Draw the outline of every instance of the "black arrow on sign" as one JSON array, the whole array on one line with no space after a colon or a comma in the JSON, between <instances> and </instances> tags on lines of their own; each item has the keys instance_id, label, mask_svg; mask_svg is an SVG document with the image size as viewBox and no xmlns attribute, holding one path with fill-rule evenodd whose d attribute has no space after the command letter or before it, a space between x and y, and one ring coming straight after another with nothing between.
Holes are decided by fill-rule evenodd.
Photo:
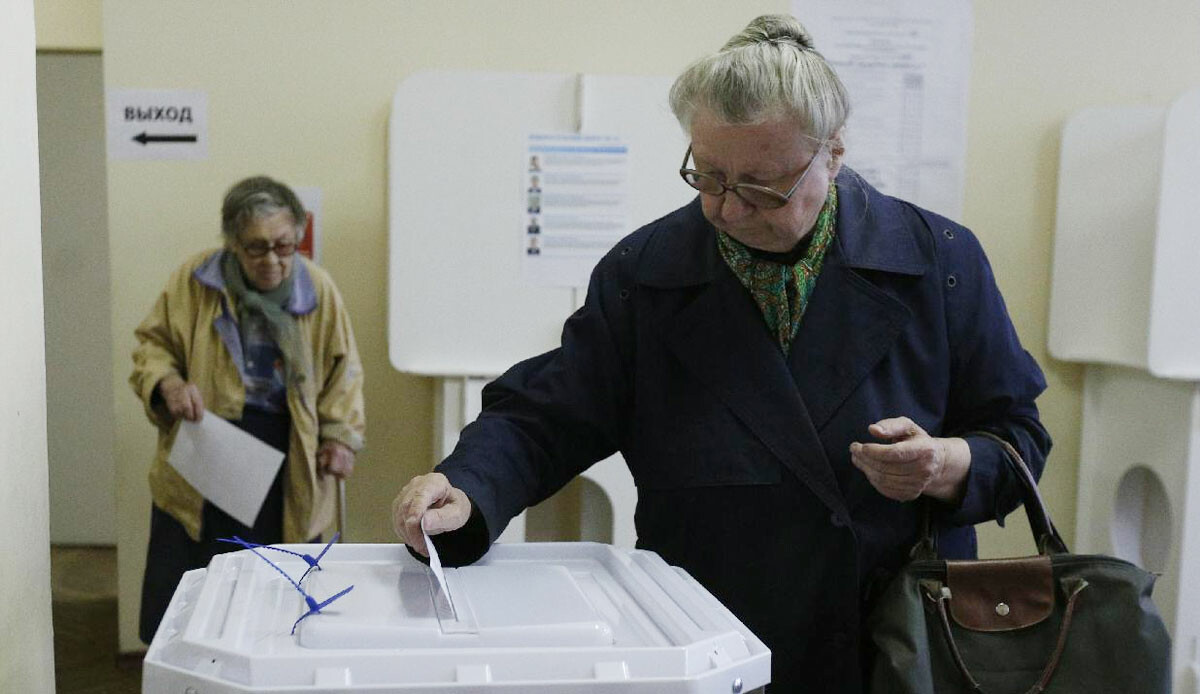
<instances>
[{"instance_id":1,"label":"black arrow on sign","mask_svg":"<svg viewBox=\"0 0 1200 694\"><path fill-rule=\"evenodd\" d=\"M144 146L148 143L154 143L158 142L167 143L193 143L197 141L197 135L148 135L145 131L131 138Z\"/></svg>"}]
</instances>

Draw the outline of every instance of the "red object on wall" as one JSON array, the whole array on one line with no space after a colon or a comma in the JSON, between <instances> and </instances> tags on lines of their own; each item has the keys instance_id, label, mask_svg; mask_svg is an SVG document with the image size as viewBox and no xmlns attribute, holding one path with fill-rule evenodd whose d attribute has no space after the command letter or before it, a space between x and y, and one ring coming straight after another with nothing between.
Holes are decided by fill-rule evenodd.
<instances>
[{"instance_id":1,"label":"red object on wall","mask_svg":"<svg viewBox=\"0 0 1200 694\"><path fill-rule=\"evenodd\" d=\"M309 259L313 260L314 226L314 216L312 212L305 211L306 221L304 236L299 247L299 252Z\"/></svg>"}]
</instances>

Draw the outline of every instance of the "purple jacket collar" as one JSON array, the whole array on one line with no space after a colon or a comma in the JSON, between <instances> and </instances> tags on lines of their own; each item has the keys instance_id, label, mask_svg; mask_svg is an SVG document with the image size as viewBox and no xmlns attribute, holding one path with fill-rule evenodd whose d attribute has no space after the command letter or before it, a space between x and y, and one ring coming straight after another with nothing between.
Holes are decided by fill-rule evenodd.
<instances>
[{"instance_id":1,"label":"purple jacket collar","mask_svg":"<svg viewBox=\"0 0 1200 694\"><path fill-rule=\"evenodd\" d=\"M288 312L298 316L310 313L318 306L315 289L311 276L304 262L298 259L293 263L291 276L286 281L293 282L292 294L285 308ZM226 286L221 271L221 263L225 250L218 250L208 257L193 273L193 277L202 285L223 292Z\"/></svg>"}]
</instances>

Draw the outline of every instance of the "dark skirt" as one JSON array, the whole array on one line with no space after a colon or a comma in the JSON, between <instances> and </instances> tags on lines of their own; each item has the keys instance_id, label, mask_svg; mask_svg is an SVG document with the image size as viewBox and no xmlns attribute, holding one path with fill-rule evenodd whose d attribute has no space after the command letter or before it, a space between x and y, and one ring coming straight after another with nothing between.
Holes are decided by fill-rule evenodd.
<instances>
[{"instance_id":1,"label":"dark skirt","mask_svg":"<svg viewBox=\"0 0 1200 694\"><path fill-rule=\"evenodd\" d=\"M206 567L214 555L239 549L237 545L216 541L236 535L248 541L263 544L282 542L283 485L286 468L286 461L275 478L252 528L245 526L206 500L203 505L200 542L193 541L179 521L152 504L149 542L143 584L139 628L139 638L148 645L157 630L177 585L186 571ZM248 406L244 410L242 419L231 423L278 450L288 451L290 415L269 412Z\"/></svg>"}]
</instances>

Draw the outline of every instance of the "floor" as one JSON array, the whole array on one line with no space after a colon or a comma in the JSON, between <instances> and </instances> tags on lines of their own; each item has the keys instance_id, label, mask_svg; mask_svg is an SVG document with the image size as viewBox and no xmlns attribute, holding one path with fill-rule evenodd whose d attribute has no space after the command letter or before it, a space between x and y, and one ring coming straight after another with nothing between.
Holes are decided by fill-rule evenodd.
<instances>
[{"instance_id":1,"label":"floor","mask_svg":"<svg viewBox=\"0 0 1200 694\"><path fill-rule=\"evenodd\" d=\"M109 547L83 547L51 546L51 571L56 689L59 694L137 694L141 689L141 661L137 656L118 658L118 636L116 561L116 549Z\"/></svg>"}]
</instances>

